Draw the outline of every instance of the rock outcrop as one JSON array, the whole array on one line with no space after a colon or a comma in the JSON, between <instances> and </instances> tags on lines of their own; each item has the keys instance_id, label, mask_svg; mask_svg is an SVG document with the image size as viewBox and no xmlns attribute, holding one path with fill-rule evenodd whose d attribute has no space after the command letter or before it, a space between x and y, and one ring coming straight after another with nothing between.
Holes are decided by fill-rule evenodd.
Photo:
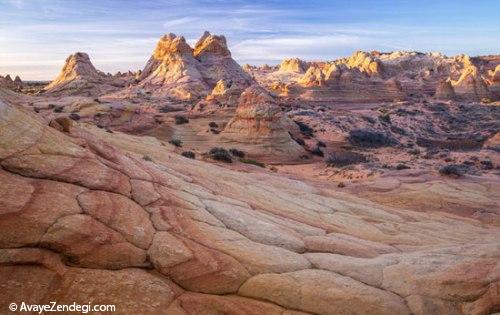
<instances>
[{"instance_id":1,"label":"rock outcrop","mask_svg":"<svg viewBox=\"0 0 500 315\"><path fill-rule=\"evenodd\" d=\"M194 55L201 65L200 69L203 77L208 84L212 87L216 85L221 80L234 87L242 90L250 85L252 82L251 78L231 56L231 54L227 46L226 38L221 35L219 36L213 35L206 31L198 41L195 46L194 51Z\"/></svg>"},{"instance_id":2,"label":"rock outcrop","mask_svg":"<svg viewBox=\"0 0 500 315\"><path fill-rule=\"evenodd\" d=\"M151 57L142 71L139 77L140 83L140 87L149 91L154 95L164 97L169 97L182 100L191 100L199 98L204 95L208 94L209 87L203 78L199 70L199 62L193 57L193 50L186 42L184 37L170 33L162 37L159 41Z\"/></svg>"},{"instance_id":3,"label":"rock outcrop","mask_svg":"<svg viewBox=\"0 0 500 315\"><path fill-rule=\"evenodd\" d=\"M437 88L436 87L435 98L438 99L447 100L454 99L456 96L453 86L450 80L446 79L444 80L439 81Z\"/></svg>"},{"instance_id":4,"label":"rock outcrop","mask_svg":"<svg viewBox=\"0 0 500 315\"><path fill-rule=\"evenodd\" d=\"M480 100L484 98L490 98L491 94L489 91L485 82L477 67L469 62L465 63L459 79L451 83L457 96L463 99L474 100Z\"/></svg>"},{"instance_id":5,"label":"rock outcrop","mask_svg":"<svg viewBox=\"0 0 500 315\"><path fill-rule=\"evenodd\" d=\"M223 81L229 86L240 89L240 92L252 82L251 78L232 58L224 36L215 36L206 31L193 49L186 42L184 37L171 34L164 35L158 43L151 57L139 77L139 87L148 91L155 96L183 100L198 100L207 96L215 88L219 81Z\"/></svg>"},{"instance_id":6,"label":"rock outcrop","mask_svg":"<svg viewBox=\"0 0 500 315\"><path fill-rule=\"evenodd\" d=\"M267 158L274 156L285 156L292 161L297 159L305 153L302 147L297 144L291 137L289 133L295 125L281 110L271 95L264 89L257 85L253 85L245 90L241 95L235 115L227 124L222 134L223 138L230 139L241 144L253 144L250 155L263 156Z\"/></svg>"},{"instance_id":7,"label":"rock outcrop","mask_svg":"<svg viewBox=\"0 0 500 315\"><path fill-rule=\"evenodd\" d=\"M307 63L304 61L298 58L289 58L283 60L280 65L278 71L283 72L285 72L304 73L308 67Z\"/></svg>"}]
</instances>

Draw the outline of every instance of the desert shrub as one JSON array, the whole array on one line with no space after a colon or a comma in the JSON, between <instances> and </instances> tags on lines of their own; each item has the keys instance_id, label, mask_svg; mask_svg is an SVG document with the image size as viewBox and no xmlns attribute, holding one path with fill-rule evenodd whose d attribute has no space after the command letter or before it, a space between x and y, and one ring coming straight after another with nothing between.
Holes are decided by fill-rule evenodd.
<instances>
[{"instance_id":1,"label":"desert shrub","mask_svg":"<svg viewBox=\"0 0 500 315\"><path fill-rule=\"evenodd\" d=\"M401 163L397 165L396 168L398 170L410 169L410 167L403 163Z\"/></svg>"},{"instance_id":2,"label":"desert shrub","mask_svg":"<svg viewBox=\"0 0 500 315\"><path fill-rule=\"evenodd\" d=\"M329 166L341 167L349 165L362 163L366 162L366 157L361 154L353 152L347 151L336 151L338 152L334 152L327 157L325 161L328 167Z\"/></svg>"},{"instance_id":3,"label":"desert shrub","mask_svg":"<svg viewBox=\"0 0 500 315\"><path fill-rule=\"evenodd\" d=\"M229 151L232 155L236 157L243 158L245 157L245 153L243 151L233 148L231 149L229 149Z\"/></svg>"},{"instance_id":4,"label":"desert shrub","mask_svg":"<svg viewBox=\"0 0 500 315\"><path fill-rule=\"evenodd\" d=\"M76 121L80 120L80 118L81 118L79 114L75 113L71 113L69 116L69 118Z\"/></svg>"},{"instance_id":5,"label":"desert shrub","mask_svg":"<svg viewBox=\"0 0 500 315\"><path fill-rule=\"evenodd\" d=\"M56 107L52 110L56 113L61 113L63 111L63 107L61 106L57 106L59 107Z\"/></svg>"},{"instance_id":6,"label":"desert shrub","mask_svg":"<svg viewBox=\"0 0 500 315\"><path fill-rule=\"evenodd\" d=\"M219 147L214 147L209 151L209 155L212 159L228 163L232 163L232 159L230 154L226 149Z\"/></svg>"},{"instance_id":7,"label":"desert shrub","mask_svg":"<svg viewBox=\"0 0 500 315\"><path fill-rule=\"evenodd\" d=\"M216 129L212 128L209 130L214 134L220 134L220 131Z\"/></svg>"},{"instance_id":8,"label":"desert shrub","mask_svg":"<svg viewBox=\"0 0 500 315\"><path fill-rule=\"evenodd\" d=\"M481 163L481 167L486 170L492 170L494 167L493 163L491 162L493 161L488 160L484 160L479 163Z\"/></svg>"},{"instance_id":9,"label":"desert shrub","mask_svg":"<svg viewBox=\"0 0 500 315\"><path fill-rule=\"evenodd\" d=\"M361 118L371 124L373 124L377 121L375 119L369 116L361 116Z\"/></svg>"},{"instance_id":10,"label":"desert shrub","mask_svg":"<svg viewBox=\"0 0 500 315\"><path fill-rule=\"evenodd\" d=\"M310 149L311 154L318 156L323 157L324 155L323 151L317 146L315 147L311 150Z\"/></svg>"},{"instance_id":11,"label":"desert shrub","mask_svg":"<svg viewBox=\"0 0 500 315\"><path fill-rule=\"evenodd\" d=\"M305 141L303 139L299 138L292 138L296 143L302 146L305 145Z\"/></svg>"},{"instance_id":12,"label":"desert shrub","mask_svg":"<svg viewBox=\"0 0 500 315\"><path fill-rule=\"evenodd\" d=\"M180 115L176 115L174 118L175 120L175 124L179 125L189 123L189 122L188 118L185 117Z\"/></svg>"},{"instance_id":13,"label":"desert shrub","mask_svg":"<svg viewBox=\"0 0 500 315\"><path fill-rule=\"evenodd\" d=\"M342 188L344 188L346 186L344 182L339 182L337 186L337 187Z\"/></svg>"},{"instance_id":14,"label":"desert shrub","mask_svg":"<svg viewBox=\"0 0 500 315\"><path fill-rule=\"evenodd\" d=\"M480 149L482 146L484 141L481 139L474 139L470 138L442 140L431 139L419 137L417 140L417 144L423 147L439 149L447 149L453 151L466 151Z\"/></svg>"},{"instance_id":15,"label":"desert shrub","mask_svg":"<svg viewBox=\"0 0 500 315\"><path fill-rule=\"evenodd\" d=\"M181 155L187 158L194 159L195 159L195 153L191 151L185 151L181 153Z\"/></svg>"},{"instance_id":16,"label":"desert shrub","mask_svg":"<svg viewBox=\"0 0 500 315\"><path fill-rule=\"evenodd\" d=\"M314 132L314 130L306 124L302 122L298 121L294 121L298 126L301 133L306 136L312 136Z\"/></svg>"},{"instance_id":17,"label":"desert shrub","mask_svg":"<svg viewBox=\"0 0 500 315\"><path fill-rule=\"evenodd\" d=\"M391 124L391 118L389 114L387 113L379 116L378 115L378 119L383 123Z\"/></svg>"},{"instance_id":18,"label":"desert shrub","mask_svg":"<svg viewBox=\"0 0 500 315\"><path fill-rule=\"evenodd\" d=\"M455 164L449 164L444 166L439 169L439 173L442 175L449 176L459 176L459 177L464 175L466 171L466 168L463 166Z\"/></svg>"},{"instance_id":19,"label":"desert shrub","mask_svg":"<svg viewBox=\"0 0 500 315\"><path fill-rule=\"evenodd\" d=\"M218 128L218 124L212 121L212 122L209 123L209 127L214 128Z\"/></svg>"},{"instance_id":20,"label":"desert shrub","mask_svg":"<svg viewBox=\"0 0 500 315\"><path fill-rule=\"evenodd\" d=\"M173 139L169 141L169 143L177 147L181 147L182 145L182 141L178 139Z\"/></svg>"},{"instance_id":21,"label":"desert shrub","mask_svg":"<svg viewBox=\"0 0 500 315\"><path fill-rule=\"evenodd\" d=\"M349 142L353 145L361 147L369 147L373 148L377 147L390 146L395 144L397 142L392 138L384 133L373 130L367 129L355 129L350 132L348 138Z\"/></svg>"},{"instance_id":22,"label":"desert shrub","mask_svg":"<svg viewBox=\"0 0 500 315\"><path fill-rule=\"evenodd\" d=\"M146 161L152 162L153 160L150 156L146 155L142 157L144 158L143 159Z\"/></svg>"},{"instance_id":23,"label":"desert shrub","mask_svg":"<svg viewBox=\"0 0 500 315\"><path fill-rule=\"evenodd\" d=\"M322 148L326 147L326 146L325 142L321 141L317 141L316 145L318 146L316 147L324 147Z\"/></svg>"},{"instance_id":24,"label":"desert shrub","mask_svg":"<svg viewBox=\"0 0 500 315\"><path fill-rule=\"evenodd\" d=\"M246 164L250 164L255 165L260 167L265 168L265 164L254 160L253 159L241 158L240 157L239 161Z\"/></svg>"}]
</instances>

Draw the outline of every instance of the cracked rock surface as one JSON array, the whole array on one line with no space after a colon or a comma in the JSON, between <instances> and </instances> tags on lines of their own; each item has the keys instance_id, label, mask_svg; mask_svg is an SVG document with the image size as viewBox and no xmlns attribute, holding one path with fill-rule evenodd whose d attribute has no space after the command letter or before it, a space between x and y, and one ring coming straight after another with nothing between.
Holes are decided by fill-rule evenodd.
<instances>
[{"instance_id":1,"label":"cracked rock surface","mask_svg":"<svg viewBox=\"0 0 500 315\"><path fill-rule=\"evenodd\" d=\"M318 188L311 184L266 173L243 173L177 155L153 138L106 132L86 124L77 124L65 132L58 131L29 113L0 102L0 280L0 312L4 312L9 303L71 303L116 304L118 314L487 314L500 311L500 229L494 225L441 212L423 213L382 205L360 198Z\"/></svg>"}]
</instances>

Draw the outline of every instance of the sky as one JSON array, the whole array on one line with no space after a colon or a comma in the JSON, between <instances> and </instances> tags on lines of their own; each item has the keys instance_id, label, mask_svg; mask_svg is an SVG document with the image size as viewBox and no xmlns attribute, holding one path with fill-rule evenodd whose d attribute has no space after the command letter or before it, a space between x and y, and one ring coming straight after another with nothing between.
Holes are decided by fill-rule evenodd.
<instances>
[{"instance_id":1,"label":"sky","mask_svg":"<svg viewBox=\"0 0 500 315\"><path fill-rule=\"evenodd\" d=\"M0 75L18 75L25 80L49 80L54 78L60 70L67 56L78 51L87 52L96 68L106 72L137 70L143 68L161 34L172 33L183 36L193 45L205 30L226 36L233 57L241 64L276 64L286 57L297 57L307 60L331 60L351 55L356 50L377 50L381 51L412 50L426 52L439 51L449 55L464 53L474 55L500 54L500 0L421 0L417 1L403 0L308 0L304 1L282 0L229 0L155 0L0 0Z\"/></svg>"}]
</instances>

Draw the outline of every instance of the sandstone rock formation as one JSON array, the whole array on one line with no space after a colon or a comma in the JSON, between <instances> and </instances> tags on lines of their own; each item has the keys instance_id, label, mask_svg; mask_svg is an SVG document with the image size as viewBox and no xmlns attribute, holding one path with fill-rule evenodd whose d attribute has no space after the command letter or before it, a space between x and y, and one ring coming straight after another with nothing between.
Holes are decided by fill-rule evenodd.
<instances>
[{"instance_id":1,"label":"sandstone rock formation","mask_svg":"<svg viewBox=\"0 0 500 315\"><path fill-rule=\"evenodd\" d=\"M225 139L230 139L241 144L252 144L250 154L267 157L274 156L285 156L292 161L297 159L306 152L292 139L289 133L295 125L289 118L284 115L274 99L266 90L257 85L253 85L245 90L241 95L235 115L227 124L222 134Z\"/></svg>"},{"instance_id":2,"label":"sandstone rock formation","mask_svg":"<svg viewBox=\"0 0 500 315\"><path fill-rule=\"evenodd\" d=\"M495 69L490 72L491 78L491 83L488 88L490 92L494 95L496 99L500 99L500 65L497 65Z\"/></svg>"},{"instance_id":3,"label":"sandstone rock formation","mask_svg":"<svg viewBox=\"0 0 500 315\"><path fill-rule=\"evenodd\" d=\"M117 76L117 79L111 76L107 76L102 72L96 69L90 60L87 53L77 52L67 58L63 67L57 78L44 88L44 93L52 95L74 95L97 96L125 87L125 82Z\"/></svg>"},{"instance_id":4,"label":"sandstone rock formation","mask_svg":"<svg viewBox=\"0 0 500 315\"><path fill-rule=\"evenodd\" d=\"M201 38L197 42L194 49L194 55L201 65L201 72L205 80L210 86L214 86L221 80L236 88L243 89L249 86L252 82L250 77L231 56L231 54L227 46L226 39L224 36L211 35L209 32L205 31Z\"/></svg>"},{"instance_id":5,"label":"sandstone rock formation","mask_svg":"<svg viewBox=\"0 0 500 315\"><path fill-rule=\"evenodd\" d=\"M202 95L208 94L209 87L204 80L198 68L198 64L193 55L193 50L186 42L184 37L175 35L170 33L162 37L159 41L151 57L142 72L139 78L140 82L139 86L151 91L156 95L167 96L178 99L187 100L199 98Z\"/></svg>"},{"instance_id":6,"label":"sandstone rock formation","mask_svg":"<svg viewBox=\"0 0 500 315\"><path fill-rule=\"evenodd\" d=\"M469 62L464 64L464 68L461 73L460 78L452 83L454 90L457 96L464 99L475 100L480 100L483 98L487 98L491 97L491 93L489 92L485 82L477 67Z\"/></svg>"},{"instance_id":7,"label":"sandstone rock formation","mask_svg":"<svg viewBox=\"0 0 500 315\"><path fill-rule=\"evenodd\" d=\"M50 92L70 88L76 88L80 85L89 82L98 82L102 78L101 76L91 62L89 56L85 53L77 52L67 58L63 67L58 77L51 82L45 89L45 90Z\"/></svg>"},{"instance_id":8,"label":"sandstone rock formation","mask_svg":"<svg viewBox=\"0 0 500 315\"><path fill-rule=\"evenodd\" d=\"M14 80L13 81L10 75L6 75L5 77L1 76L0 77L0 88L4 88L12 90L16 90L16 91L21 89L23 85L23 83L19 76L16 76Z\"/></svg>"},{"instance_id":9,"label":"sandstone rock formation","mask_svg":"<svg viewBox=\"0 0 500 315\"><path fill-rule=\"evenodd\" d=\"M281 63L279 67L279 71L283 72L287 72L304 73L308 67L307 68L307 63L302 60L298 58L290 58L288 59L284 59Z\"/></svg>"},{"instance_id":10,"label":"sandstone rock formation","mask_svg":"<svg viewBox=\"0 0 500 315\"><path fill-rule=\"evenodd\" d=\"M62 132L46 125L39 117L0 102L0 293L0 308L6 309L10 303L71 303L116 304L117 313L175 314L225 313L242 314L366 314L489 314L499 310L500 230L489 223L438 212L425 213L384 206L332 190L327 186L319 188L305 182L267 173L243 173L179 156L155 139L107 132L95 127L77 123ZM241 110L228 130L250 130L251 139L281 139L284 132L280 127L284 120L269 95L257 87L251 87L242 95Z\"/></svg>"},{"instance_id":11,"label":"sandstone rock formation","mask_svg":"<svg viewBox=\"0 0 500 315\"><path fill-rule=\"evenodd\" d=\"M494 91L497 85L494 80L494 68L498 63L498 59L477 57L473 58L463 55L448 57L439 53L426 53L398 51L389 53L356 51L352 56L328 62L315 62L307 63L308 67L298 59L288 59L282 62L278 69L270 69L253 68L248 70L257 80L260 84L273 91L280 84L288 85L287 97L300 99L307 102L378 102L398 100L413 98L435 96L442 99L451 99L457 97L464 101L477 101L483 99L490 99L494 101L498 98ZM279 92L282 96L286 94Z\"/></svg>"},{"instance_id":12,"label":"sandstone rock formation","mask_svg":"<svg viewBox=\"0 0 500 315\"><path fill-rule=\"evenodd\" d=\"M454 99L456 96L454 89L450 80L446 79L447 80L443 80L439 81L435 94L435 98L440 99L446 100L450 99Z\"/></svg>"},{"instance_id":13,"label":"sandstone rock formation","mask_svg":"<svg viewBox=\"0 0 500 315\"><path fill-rule=\"evenodd\" d=\"M180 100L195 100L206 97L221 79L230 86L241 89L247 87L251 82L250 76L232 59L224 36L215 36L205 32L196 45L194 51L186 42L184 37L168 34L162 37L158 43L152 55L138 79L140 80L139 87L147 90L155 96L162 97L167 97Z\"/></svg>"}]
</instances>

